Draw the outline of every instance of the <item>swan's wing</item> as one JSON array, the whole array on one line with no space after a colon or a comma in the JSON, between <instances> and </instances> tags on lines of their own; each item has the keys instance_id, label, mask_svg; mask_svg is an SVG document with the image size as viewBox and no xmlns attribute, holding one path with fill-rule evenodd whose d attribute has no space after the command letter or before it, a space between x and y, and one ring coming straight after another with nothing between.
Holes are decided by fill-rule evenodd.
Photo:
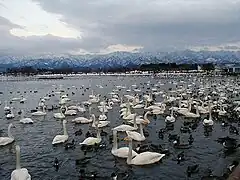
<instances>
[{"instance_id":1,"label":"swan's wing","mask_svg":"<svg viewBox=\"0 0 240 180\"><path fill-rule=\"evenodd\" d=\"M14 139L13 138L5 137L0 137L0 146L3 146L8 144L14 141Z\"/></svg>"},{"instance_id":2,"label":"swan's wing","mask_svg":"<svg viewBox=\"0 0 240 180\"><path fill-rule=\"evenodd\" d=\"M54 144L64 142L68 139L68 136L64 135L59 135L55 136L55 137L52 142L52 144Z\"/></svg>"},{"instance_id":3,"label":"swan's wing","mask_svg":"<svg viewBox=\"0 0 240 180\"><path fill-rule=\"evenodd\" d=\"M86 138L82 143L79 144L91 145L95 145L93 144L98 143L98 139L94 137L90 137Z\"/></svg>"},{"instance_id":4,"label":"swan's wing","mask_svg":"<svg viewBox=\"0 0 240 180\"><path fill-rule=\"evenodd\" d=\"M131 164L140 165L148 164L152 164L161 160L165 155L166 154L162 154L153 152L144 152L140 154L139 154L134 158L132 159Z\"/></svg>"},{"instance_id":5,"label":"swan's wing","mask_svg":"<svg viewBox=\"0 0 240 180\"><path fill-rule=\"evenodd\" d=\"M129 148L127 147L122 147L116 150L112 151L113 155L114 155L121 158L127 158L128 156ZM132 157L135 157L137 154L133 149L132 152Z\"/></svg>"}]
</instances>

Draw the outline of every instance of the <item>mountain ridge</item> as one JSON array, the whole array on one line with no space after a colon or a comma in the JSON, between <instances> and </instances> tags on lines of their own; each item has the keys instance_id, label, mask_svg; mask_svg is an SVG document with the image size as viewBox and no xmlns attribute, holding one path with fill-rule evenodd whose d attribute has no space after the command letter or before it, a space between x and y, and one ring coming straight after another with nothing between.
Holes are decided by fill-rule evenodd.
<instances>
[{"instance_id":1,"label":"mountain ridge","mask_svg":"<svg viewBox=\"0 0 240 180\"><path fill-rule=\"evenodd\" d=\"M202 64L206 63L223 64L231 63L234 64L240 63L240 51L200 51L184 50L186 51L164 52L136 52L132 53L128 52L115 52L107 54L97 54L75 55L68 54L58 55L50 55L48 54L36 56L12 56L8 55L0 56L0 71L4 71L8 68L17 68L29 66L36 68L54 69L66 67L75 68L112 68L121 67L136 66L144 64L157 63L173 63Z\"/></svg>"}]
</instances>

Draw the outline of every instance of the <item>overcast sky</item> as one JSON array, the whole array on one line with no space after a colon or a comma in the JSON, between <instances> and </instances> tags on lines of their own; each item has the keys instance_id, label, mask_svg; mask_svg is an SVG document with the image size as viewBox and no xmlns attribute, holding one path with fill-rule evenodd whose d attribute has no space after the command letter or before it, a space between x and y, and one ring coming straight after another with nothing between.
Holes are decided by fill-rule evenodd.
<instances>
[{"instance_id":1,"label":"overcast sky","mask_svg":"<svg viewBox=\"0 0 240 180\"><path fill-rule=\"evenodd\" d=\"M211 50L224 49L238 49L240 45L240 0L0 0L0 54L24 54L22 55L49 53L55 54L64 53L80 54L87 53L107 53L115 51L170 51L186 49L196 49L208 48Z\"/></svg>"}]
</instances>

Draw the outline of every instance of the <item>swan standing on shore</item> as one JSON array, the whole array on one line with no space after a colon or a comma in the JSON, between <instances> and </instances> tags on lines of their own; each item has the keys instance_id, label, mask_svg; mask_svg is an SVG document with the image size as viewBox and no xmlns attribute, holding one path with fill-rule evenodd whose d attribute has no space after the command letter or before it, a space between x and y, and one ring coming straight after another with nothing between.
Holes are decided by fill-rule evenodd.
<instances>
[{"instance_id":1,"label":"swan standing on shore","mask_svg":"<svg viewBox=\"0 0 240 180\"><path fill-rule=\"evenodd\" d=\"M27 169L25 168L21 168L20 163L20 148L17 144L16 147L16 168L11 174L11 180L31 180L31 175L29 174Z\"/></svg>"},{"instance_id":2,"label":"swan standing on shore","mask_svg":"<svg viewBox=\"0 0 240 180\"><path fill-rule=\"evenodd\" d=\"M62 135L56 135L52 142L53 146L55 144L63 143L67 141L68 140L68 136L66 126L67 121L65 120L63 120L63 128L64 134Z\"/></svg>"},{"instance_id":3,"label":"swan standing on shore","mask_svg":"<svg viewBox=\"0 0 240 180\"><path fill-rule=\"evenodd\" d=\"M9 144L13 142L14 142L14 138L11 133L11 127L13 127L13 125L11 122L8 127L8 137L0 137L0 146L4 146Z\"/></svg>"}]
</instances>

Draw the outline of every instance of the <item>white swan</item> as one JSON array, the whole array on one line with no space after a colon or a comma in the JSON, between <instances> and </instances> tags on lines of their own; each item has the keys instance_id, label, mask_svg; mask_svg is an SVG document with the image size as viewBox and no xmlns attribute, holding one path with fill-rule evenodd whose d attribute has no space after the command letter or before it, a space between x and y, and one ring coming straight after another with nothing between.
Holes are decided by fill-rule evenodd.
<instances>
[{"instance_id":1,"label":"white swan","mask_svg":"<svg viewBox=\"0 0 240 180\"><path fill-rule=\"evenodd\" d=\"M91 113L91 109L92 109L90 105L89 108L89 119L84 117L78 117L72 120L72 122L79 124L84 124L91 123L93 121L92 118Z\"/></svg>"},{"instance_id":2,"label":"white swan","mask_svg":"<svg viewBox=\"0 0 240 180\"><path fill-rule=\"evenodd\" d=\"M204 119L203 121L203 125L206 126L213 126L214 123L212 119L211 110L211 106L209 102L208 106L209 112L209 119Z\"/></svg>"},{"instance_id":3,"label":"white swan","mask_svg":"<svg viewBox=\"0 0 240 180\"><path fill-rule=\"evenodd\" d=\"M137 116L136 119L136 124L149 124L150 122L151 121L147 118L148 114L151 114L151 111L147 111L144 115L143 120L141 117ZM134 119L130 121L127 122L134 124Z\"/></svg>"},{"instance_id":4,"label":"white swan","mask_svg":"<svg viewBox=\"0 0 240 180\"><path fill-rule=\"evenodd\" d=\"M99 144L100 143L102 139L100 135L100 132L98 126L98 122L96 125L97 133L97 137L89 137L85 139L82 143L79 144L82 145L86 145L91 146L92 145Z\"/></svg>"},{"instance_id":5,"label":"white swan","mask_svg":"<svg viewBox=\"0 0 240 180\"><path fill-rule=\"evenodd\" d=\"M86 112L86 109L83 103L82 106L78 106L78 111L82 113L85 112Z\"/></svg>"},{"instance_id":6,"label":"white swan","mask_svg":"<svg viewBox=\"0 0 240 180\"><path fill-rule=\"evenodd\" d=\"M13 142L14 142L14 138L11 133L11 127L13 127L13 125L11 122L8 127L8 137L0 137L0 146L4 146L9 144Z\"/></svg>"},{"instance_id":7,"label":"white swan","mask_svg":"<svg viewBox=\"0 0 240 180\"><path fill-rule=\"evenodd\" d=\"M15 117L13 111L13 107L11 107L10 114L9 112L6 116L7 119L11 119Z\"/></svg>"},{"instance_id":8,"label":"white swan","mask_svg":"<svg viewBox=\"0 0 240 180\"><path fill-rule=\"evenodd\" d=\"M53 118L60 119L64 119L65 117L65 116L62 111L62 107L60 107L60 112L56 113L55 112L53 116L55 117Z\"/></svg>"},{"instance_id":9,"label":"white swan","mask_svg":"<svg viewBox=\"0 0 240 180\"><path fill-rule=\"evenodd\" d=\"M33 116L44 116L48 113L45 112L45 106L42 107L43 110L42 111L40 110L37 111L32 113Z\"/></svg>"},{"instance_id":10,"label":"white swan","mask_svg":"<svg viewBox=\"0 0 240 180\"><path fill-rule=\"evenodd\" d=\"M146 139L143 132L143 127L141 123L140 126L140 133L133 131L126 131L128 137L126 138L130 138L129 137L134 140L137 141L144 141Z\"/></svg>"},{"instance_id":11,"label":"white swan","mask_svg":"<svg viewBox=\"0 0 240 180\"><path fill-rule=\"evenodd\" d=\"M175 122L175 117L173 115L173 108L171 108L171 113L169 117L168 115L165 119L165 122L168 123L168 122L171 123Z\"/></svg>"},{"instance_id":12,"label":"white swan","mask_svg":"<svg viewBox=\"0 0 240 180\"><path fill-rule=\"evenodd\" d=\"M17 144L16 147L16 168L11 174L11 180L31 180L31 175L29 174L27 169L25 168L21 168L20 163L20 148Z\"/></svg>"},{"instance_id":13,"label":"white swan","mask_svg":"<svg viewBox=\"0 0 240 180\"><path fill-rule=\"evenodd\" d=\"M68 108L69 107L65 106L66 110L64 114L66 115L73 116L73 115L77 115L77 111L75 110L68 110Z\"/></svg>"},{"instance_id":14,"label":"white swan","mask_svg":"<svg viewBox=\"0 0 240 180\"><path fill-rule=\"evenodd\" d=\"M52 142L52 144L57 144L66 142L68 140L68 136L66 126L66 122L68 121L64 120L63 121L63 128L64 134L62 135L56 135Z\"/></svg>"},{"instance_id":15,"label":"white swan","mask_svg":"<svg viewBox=\"0 0 240 180\"><path fill-rule=\"evenodd\" d=\"M162 154L153 152L145 152L138 154L133 158L132 157L132 140L133 139L129 138L129 149L127 161L127 164L138 165L146 165L155 163L161 160L165 155L166 154Z\"/></svg>"},{"instance_id":16,"label":"white swan","mask_svg":"<svg viewBox=\"0 0 240 180\"><path fill-rule=\"evenodd\" d=\"M134 126L127 125L123 124L116 127L111 130L121 131L123 132L126 131L131 131L139 129L138 128L136 122L136 114L134 114Z\"/></svg>"},{"instance_id":17,"label":"white swan","mask_svg":"<svg viewBox=\"0 0 240 180\"><path fill-rule=\"evenodd\" d=\"M10 111L11 109L8 105L6 100L5 102L4 111Z\"/></svg>"},{"instance_id":18,"label":"white swan","mask_svg":"<svg viewBox=\"0 0 240 180\"><path fill-rule=\"evenodd\" d=\"M108 125L110 122L111 121L98 121L97 124L98 124L98 128L104 127ZM96 118L94 114L92 114L93 121L92 126L92 127L96 127Z\"/></svg>"},{"instance_id":19,"label":"white swan","mask_svg":"<svg viewBox=\"0 0 240 180\"><path fill-rule=\"evenodd\" d=\"M121 158L126 158L128 157L129 147L124 147L118 148L117 137L117 131L115 130L113 130L113 146L111 152L114 156ZM132 157L135 157L137 154L133 149L132 152Z\"/></svg>"},{"instance_id":20,"label":"white swan","mask_svg":"<svg viewBox=\"0 0 240 180\"><path fill-rule=\"evenodd\" d=\"M104 112L103 110L101 115L100 113L98 120L99 119L100 121L104 121L107 120L107 117L105 113Z\"/></svg>"},{"instance_id":21,"label":"white swan","mask_svg":"<svg viewBox=\"0 0 240 180\"><path fill-rule=\"evenodd\" d=\"M34 121L30 118L25 118L24 116L24 112L22 109L21 120L20 118L20 123L27 124L32 124L33 122Z\"/></svg>"}]
</instances>

